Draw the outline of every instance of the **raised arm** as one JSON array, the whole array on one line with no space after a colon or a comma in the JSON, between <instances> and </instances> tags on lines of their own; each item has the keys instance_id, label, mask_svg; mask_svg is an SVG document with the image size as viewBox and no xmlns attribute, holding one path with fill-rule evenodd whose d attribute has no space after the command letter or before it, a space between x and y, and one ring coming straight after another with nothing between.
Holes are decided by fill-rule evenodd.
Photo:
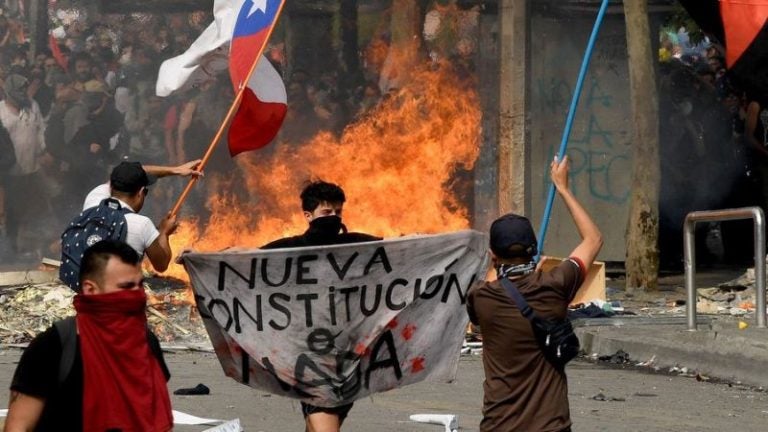
<instances>
[{"instance_id":1,"label":"raised arm","mask_svg":"<svg viewBox=\"0 0 768 432\"><path fill-rule=\"evenodd\" d=\"M571 253L570 256L575 257L581 260L587 268L591 265L603 245L602 234L587 212L581 205L575 197L569 188L568 175L569 168L568 163L568 158L567 156L559 163L556 157L551 164L551 178L560 196L563 200L571 215L582 240Z\"/></svg>"}]
</instances>

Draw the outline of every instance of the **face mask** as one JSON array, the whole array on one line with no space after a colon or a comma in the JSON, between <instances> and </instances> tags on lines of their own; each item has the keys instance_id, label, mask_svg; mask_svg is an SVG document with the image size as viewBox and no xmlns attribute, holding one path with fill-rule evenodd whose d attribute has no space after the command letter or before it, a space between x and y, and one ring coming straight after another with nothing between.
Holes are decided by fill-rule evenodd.
<instances>
[{"instance_id":1,"label":"face mask","mask_svg":"<svg viewBox=\"0 0 768 432\"><path fill-rule=\"evenodd\" d=\"M342 219L338 216L332 215L330 216L319 217L314 219L310 222L310 231L320 234L330 236L339 234L342 228Z\"/></svg>"}]
</instances>

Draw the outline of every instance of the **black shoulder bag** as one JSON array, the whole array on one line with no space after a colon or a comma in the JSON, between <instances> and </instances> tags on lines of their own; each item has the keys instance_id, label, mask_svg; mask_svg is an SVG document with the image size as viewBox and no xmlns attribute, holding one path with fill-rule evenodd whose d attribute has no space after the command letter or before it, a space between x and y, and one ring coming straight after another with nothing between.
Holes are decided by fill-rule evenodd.
<instances>
[{"instance_id":1,"label":"black shoulder bag","mask_svg":"<svg viewBox=\"0 0 768 432\"><path fill-rule=\"evenodd\" d=\"M504 277L499 280L523 316L530 321L536 339L539 344L546 359L557 368L563 369L567 363L577 355L580 349L580 344L569 319L557 320L545 319L537 316L512 281Z\"/></svg>"}]
</instances>

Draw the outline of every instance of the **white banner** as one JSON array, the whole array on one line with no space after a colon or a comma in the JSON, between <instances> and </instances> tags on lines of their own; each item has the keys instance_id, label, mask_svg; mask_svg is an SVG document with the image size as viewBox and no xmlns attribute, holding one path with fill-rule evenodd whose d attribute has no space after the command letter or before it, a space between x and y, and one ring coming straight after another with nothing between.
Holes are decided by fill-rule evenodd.
<instances>
[{"instance_id":1,"label":"white banner","mask_svg":"<svg viewBox=\"0 0 768 432\"><path fill-rule=\"evenodd\" d=\"M472 283L484 277L487 264L487 236L476 231L463 231L451 234L405 237L375 242L317 247L208 253L185 253L182 258L191 280L199 310L225 374L244 384L269 392L302 400L317 406L337 406L380 392L425 380L454 380L467 322L465 307L467 293Z\"/></svg>"}]
</instances>

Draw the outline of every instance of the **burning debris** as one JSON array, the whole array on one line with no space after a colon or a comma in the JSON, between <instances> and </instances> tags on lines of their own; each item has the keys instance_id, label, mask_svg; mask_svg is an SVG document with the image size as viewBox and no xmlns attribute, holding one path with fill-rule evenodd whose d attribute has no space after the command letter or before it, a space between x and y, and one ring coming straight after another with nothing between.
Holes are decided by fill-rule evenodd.
<instances>
[{"instance_id":1,"label":"burning debris","mask_svg":"<svg viewBox=\"0 0 768 432\"><path fill-rule=\"evenodd\" d=\"M0 296L0 343L7 345L25 344L52 325L56 321L75 314L72 302L75 293L65 285L57 283L45 283L2 288ZM190 288L182 281L165 278L151 278L144 284L148 299L147 314L149 324L160 341L194 347L209 346L208 338L194 303Z\"/></svg>"},{"instance_id":2,"label":"burning debris","mask_svg":"<svg viewBox=\"0 0 768 432\"><path fill-rule=\"evenodd\" d=\"M299 234L306 224L298 209L297 195L306 180L319 177L342 185L350 199L344 222L360 231L386 237L415 233L435 233L469 228L469 219L465 197L461 196L461 178L472 169L479 152L481 109L474 82L468 78L461 78L453 65L446 61L437 61L411 69L398 89L392 89L381 102L365 115L346 127L340 137L324 131L302 144L281 142L256 154L243 154L236 159L245 186L206 178L211 195L208 201L211 216L203 226L186 219L171 239L175 251L193 248L198 251L214 251L232 247L258 247L276 238ZM181 265L172 265L165 274L187 279ZM246 189L249 195L246 200L233 196L234 189Z\"/></svg>"}]
</instances>

